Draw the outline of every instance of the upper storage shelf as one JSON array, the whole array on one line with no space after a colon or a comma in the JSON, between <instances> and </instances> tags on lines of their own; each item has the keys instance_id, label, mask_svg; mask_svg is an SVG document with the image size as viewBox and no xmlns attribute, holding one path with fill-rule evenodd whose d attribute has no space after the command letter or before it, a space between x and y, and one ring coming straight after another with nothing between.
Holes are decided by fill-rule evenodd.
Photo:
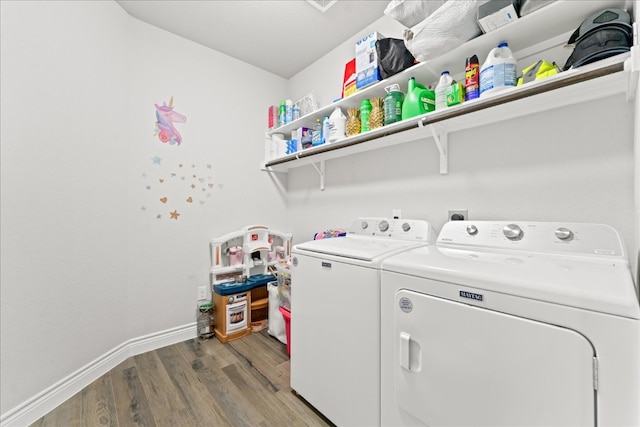
<instances>
[{"instance_id":1,"label":"upper storage shelf","mask_svg":"<svg viewBox=\"0 0 640 427\"><path fill-rule=\"evenodd\" d=\"M629 73L623 73L625 61L629 59L630 54L623 54L542 80L534 82L488 97L461 104L441 111L433 112L379 128L332 143L322 145L270 161L265 164L268 170L283 171L295 167L422 138L435 137L441 156L441 172L446 173L446 166L442 166L443 156L446 163L446 133L452 131L506 119L547 109L551 104L556 108L587 100L592 89L597 89L598 96L627 91L630 84ZM478 37L439 57L420 63L389 78L363 89L344 99L321 108L289 124L267 132L268 136L275 133L288 134L300 127L312 127L317 118L330 115L337 105L344 110L358 107L363 99L385 96L385 86L398 83L405 93L408 81L411 76L424 85L435 84L442 70L449 70L458 81L463 78L465 58L476 54L482 62L492 48L502 41L507 41L518 61L518 70L541 59L563 65L570 53L564 46L572 32L590 15L606 8L621 8L629 10L634 2L621 0L558 0L553 3L496 30ZM438 139L445 134L444 146ZM425 132L424 126L430 128L430 132Z\"/></svg>"}]
</instances>

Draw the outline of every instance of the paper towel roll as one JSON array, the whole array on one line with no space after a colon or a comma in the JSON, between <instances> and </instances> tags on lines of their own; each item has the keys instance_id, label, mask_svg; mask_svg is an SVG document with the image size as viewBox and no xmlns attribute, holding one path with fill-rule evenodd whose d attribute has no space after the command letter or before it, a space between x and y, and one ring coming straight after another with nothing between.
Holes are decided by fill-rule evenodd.
<instances>
[{"instance_id":1,"label":"paper towel roll","mask_svg":"<svg viewBox=\"0 0 640 427\"><path fill-rule=\"evenodd\" d=\"M283 134L272 134L272 142L274 153L274 158L282 157L286 155L286 141Z\"/></svg>"},{"instance_id":2,"label":"paper towel roll","mask_svg":"<svg viewBox=\"0 0 640 427\"><path fill-rule=\"evenodd\" d=\"M265 148L264 159L265 163L270 161L274 159L275 158L275 154L274 145L275 144L271 138L265 138Z\"/></svg>"}]
</instances>

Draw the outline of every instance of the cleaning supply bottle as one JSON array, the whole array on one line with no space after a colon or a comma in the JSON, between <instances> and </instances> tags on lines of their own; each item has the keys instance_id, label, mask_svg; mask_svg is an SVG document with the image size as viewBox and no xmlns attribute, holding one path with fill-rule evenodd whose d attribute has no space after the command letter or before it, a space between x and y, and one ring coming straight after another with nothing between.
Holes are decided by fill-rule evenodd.
<instances>
[{"instance_id":1,"label":"cleaning supply bottle","mask_svg":"<svg viewBox=\"0 0 640 427\"><path fill-rule=\"evenodd\" d=\"M480 83L480 76L479 61L477 55L474 55L466 59L465 70L465 102L479 97Z\"/></svg>"},{"instance_id":2,"label":"cleaning supply bottle","mask_svg":"<svg viewBox=\"0 0 640 427\"><path fill-rule=\"evenodd\" d=\"M285 101L281 101L279 105L279 107L278 126L284 126L286 123L286 105Z\"/></svg>"},{"instance_id":3,"label":"cleaning supply bottle","mask_svg":"<svg viewBox=\"0 0 640 427\"><path fill-rule=\"evenodd\" d=\"M446 93L448 88L453 84L453 79L450 75L449 71L442 71L440 79L435 90L435 107L436 111L446 109L447 107Z\"/></svg>"},{"instance_id":4,"label":"cleaning supply bottle","mask_svg":"<svg viewBox=\"0 0 640 427\"><path fill-rule=\"evenodd\" d=\"M394 84L384 88L387 93L384 99L384 124L388 125L402 120L402 105L404 100L404 96L398 84Z\"/></svg>"},{"instance_id":5,"label":"cleaning supply bottle","mask_svg":"<svg viewBox=\"0 0 640 427\"><path fill-rule=\"evenodd\" d=\"M416 82L414 77L411 77L408 82L408 88L406 96L402 106L402 120L403 120L430 112L435 110L435 92Z\"/></svg>"},{"instance_id":6,"label":"cleaning supply bottle","mask_svg":"<svg viewBox=\"0 0 640 427\"><path fill-rule=\"evenodd\" d=\"M314 126L312 137L312 146L317 146L322 144L322 123L320 119L316 119L316 122Z\"/></svg>"},{"instance_id":7,"label":"cleaning supply bottle","mask_svg":"<svg viewBox=\"0 0 640 427\"><path fill-rule=\"evenodd\" d=\"M322 128L321 143L324 144L329 142L330 134L330 125L329 118L328 116L324 116L322 120Z\"/></svg>"},{"instance_id":8,"label":"cleaning supply bottle","mask_svg":"<svg viewBox=\"0 0 640 427\"><path fill-rule=\"evenodd\" d=\"M346 117L340 108L341 107L336 107L335 109L329 117L329 142L334 142L346 138Z\"/></svg>"},{"instance_id":9,"label":"cleaning supply bottle","mask_svg":"<svg viewBox=\"0 0 640 427\"><path fill-rule=\"evenodd\" d=\"M369 116L372 109L372 106L369 99L364 99L361 103L360 109L361 127L361 133L363 133L370 130L369 123Z\"/></svg>"},{"instance_id":10,"label":"cleaning supply bottle","mask_svg":"<svg viewBox=\"0 0 640 427\"><path fill-rule=\"evenodd\" d=\"M481 68L480 77L480 97L499 91L516 86L517 82L517 62L508 46L508 43L504 42L499 44L497 48L492 49Z\"/></svg>"},{"instance_id":11,"label":"cleaning supply bottle","mask_svg":"<svg viewBox=\"0 0 640 427\"><path fill-rule=\"evenodd\" d=\"M285 102L285 121L287 124L292 122L293 120L293 104L292 100L288 99Z\"/></svg>"}]
</instances>

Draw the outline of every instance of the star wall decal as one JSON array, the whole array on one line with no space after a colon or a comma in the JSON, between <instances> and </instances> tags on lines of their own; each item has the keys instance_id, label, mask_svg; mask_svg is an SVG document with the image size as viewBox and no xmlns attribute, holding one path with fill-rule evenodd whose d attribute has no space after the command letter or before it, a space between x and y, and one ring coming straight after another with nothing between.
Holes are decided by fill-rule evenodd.
<instances>
[{"instance_id":1,"label":"star wall decal","mask_svg":"<svg viewBox=\"0 0 640 427\"><path fill-rule=\"evenodd\" d=\"M172 162L157 155L148 157L154 165L159 165L158 169L152 172L142 171L143 185L145 193L152 196L151 200L147 200L139 205L139 211L148 212L158 221L169 219L178 220L181 215L188 215L181 220L188 220L191 206L203 206L210 203L213 196L212 192L223 186L215 181L211 174L212 164L198 164L190 162ZM147 203L151 203L152 199L156 206L150 209ZM174 185L181 182L185 184ZM155 209L155 213L149 211ZM183 212L178 211L179 207Z\"/></svg>"}]
</instances>

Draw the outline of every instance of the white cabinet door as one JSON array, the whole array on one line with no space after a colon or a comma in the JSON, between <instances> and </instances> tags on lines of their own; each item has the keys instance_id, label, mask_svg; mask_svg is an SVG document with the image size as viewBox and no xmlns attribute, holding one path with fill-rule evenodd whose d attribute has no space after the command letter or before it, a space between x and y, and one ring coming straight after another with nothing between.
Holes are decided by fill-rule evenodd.
<instances>
[{"instance_id":1,"label":"white cabinet door","mask_svg":"<svg viewBox=\"0 0 640 427\"><path fill-rule=\"evenodd\" d=\"M379 426L380 412L380 337L379 320L380 300L379 273L377 269L356 266L337 261L331 257L319 258L294 254L299 264L292 269L291 300L291 362L290 381L293 389L338 426Z\"/></svg>"},{"instance_id":2,"label":"white cabinet door","mask_svg":"<svg viewBox=\"0 0 640 427\"><path fill-rule=\"evenodd\" d=\"M574 331L559 327L406 290L399 290L395 297L394 322L395 339L394 374L396 404L428 426L595 426L595 397L593 373L594 349L586 338Z\"/></svg>"}]
</instances>

